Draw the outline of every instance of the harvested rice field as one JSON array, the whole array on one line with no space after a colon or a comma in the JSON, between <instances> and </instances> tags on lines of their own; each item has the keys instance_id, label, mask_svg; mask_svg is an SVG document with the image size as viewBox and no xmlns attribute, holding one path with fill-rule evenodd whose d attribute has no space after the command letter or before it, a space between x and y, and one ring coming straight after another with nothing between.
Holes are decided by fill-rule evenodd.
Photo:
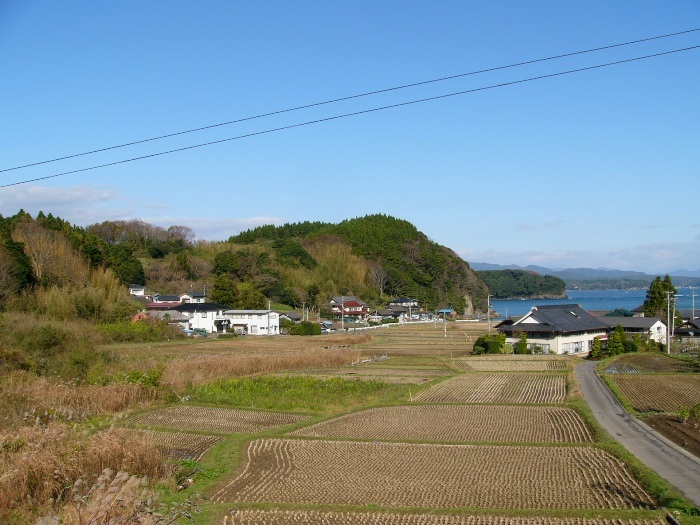
<instances>
[{"instance_id":1,"label":"harvested rice field","mask_svg":"<svg viewBox=\"0 0 700 525\"><path fill-rule=\"evenodd\" d=\"M454 403L512 403L555 404L565 402L567 393L566 378L565 374L557 373L505 373L467 373L444 381L422 392L415 397L414 401L439 403L443 402Z\"/></svg>"},{"instance_id":2,"label":"harvested rice field","mask_svg":"<svg viewBox=\"0 0 700 525\"><path fill-rule=\"evenodd\" d=\"M685 361L662 354L631 354L629 355L623 355L616 359L605 371L606 374L614 374L618 373L625 374L652 373L700 373L700 363Z\"/></svg>"},{"instance_id":3,"label":"harvested rice field","mask_svg":"<svg viewBox=\"0 0 700 525\"><path fill-rule=\"evenodd\" d=\"M355 439L377 440L451 442L494 442L563 443L592 442L591 432L577 413L571 409L559 407L518 406L502 405L412 405L385 407L365 410L345 415L298 430L290 434L296 436L319 437L335 437Z\"/></svg>"},{"instance_id":4,"label":"harvested rice field","mask_svg":"<svg viewBox=\"0 0 700 525\"><path fill-rule=\"evenodd\" d=\"M618 387L622 394L629 402L637 412L674 412L681 406L690 407L700 402L700 375L696 374L614 374L607 377Z\"/></svg>"},{"instance_id":5,"label":"harvested rice field","mask_svg":"<svg viewBox=\"0 0 700 525\"><path fill-rule=\"evenodd\" d=\"M486 372L497 371L518 371L522 372L533 371L561 371L570 369L573 367L571 362L563 359L539 359L532 356L524 356L531 359L493 359L473 357L454 359L449 362L456 368L460 370L471 371L482 371Z\"/></svg>"},{"instance_id":6,"label":"harvested rice field","mask_svg":"<svg viewBox=\"0 0 700 525\"><path fill-rule=\"evenodd\" d=\"M276 428L295 423L308 418L310 416L271 412L210 407L188 406L174 406L156 410L139 415L130 420L130 424L141 426L152 426L195 431L221 433L227 434L234 433L253 433Z\"/></svg>"},{"instance_id":7,"label":"harvested rice field","mask_svg":"<svg viewBox=\"0 0 700 525\"><path fill-rule=\"evenodd\" d=\"M378 512L342 512L291 510L258 510L236 509L223 518L223 525L280 525L297 524L320 525L666 525L666 520L662 517L643 519L628 519L620 518L608 519L599 517L593 518L519 517L509 517L486 515L467 515L405 514Z\"/></svg>"},{"instance_id":8,"label":"harvested rice field","mask_svg":"<svg viewBox=\"0 0 700 525\"><path fill-rule=\"evenodd\" d=\"M134 430L133 432L143 436L144 438L152 441L158 448L163 456L169 459L179 460L186 459L197 461L201 459L208 450L214 445L224 439L220 436L196 434L179 432L167 432L140 430Z\"/></svg>"},{"instance_id":9,"label":"harvested rice field","mask_svg":"<svg viewBox=\"0 0 700 525\"><path fill-rule=\"evenodd\" d=\"M607 452L593 447L550 447L451 445L275 439L260 439L249 442L244 470L213 497L216 502L232 502L309 504L378 505L392 507L523 509L651 509L655 504L623 464Z\"/></svg>"}]
</instances>

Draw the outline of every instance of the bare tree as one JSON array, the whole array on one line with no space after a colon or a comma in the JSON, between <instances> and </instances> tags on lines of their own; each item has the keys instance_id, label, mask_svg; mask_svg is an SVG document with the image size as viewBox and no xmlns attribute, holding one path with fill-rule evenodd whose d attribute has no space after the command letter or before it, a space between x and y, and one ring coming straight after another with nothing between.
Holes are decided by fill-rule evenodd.
<instances>
[{"instance_id":1,"label":"bare tree","mask_svg":"<svg viewBox=\"0 0 700 525\"><path fill-rule=\"evenodd\" d=\"M369 268L369 274L372 280L377 287L381 297L383 298L383 294L386 283L388 279L388 274L381 264L381 260L374 262L370 263Z\"/></svg>"},{"instance_id":2,"label":"bare tree","mask_svg":"<svg viewBox=\"0 0 700 525\"><path fill-rule=\"evenodd\" d=\"M25 252L31 261L34 273L39 283L43 285L64 285L70 283L85 283L88 277L88 265L83 259L70 245L66 238L57 232L45 229L33 221L23 223L13 232L13 236L16 240L24 243Z\"/></svg>"}]
</instances>

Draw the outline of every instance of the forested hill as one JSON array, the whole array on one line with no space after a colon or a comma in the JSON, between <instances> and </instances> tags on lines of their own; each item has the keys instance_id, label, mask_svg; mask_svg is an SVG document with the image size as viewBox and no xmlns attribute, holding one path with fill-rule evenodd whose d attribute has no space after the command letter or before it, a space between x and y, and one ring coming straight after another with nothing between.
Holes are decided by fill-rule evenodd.
<instances>
[{"instance_id":1,"label":"forested hill","mask_svg":"<svg viewBox=\"0 0 700 525\"><path fill-rule=\"evenodd\" d=\"M123 293L129 284L145 284L148 293L175 294L192 291L206 291L207 299L236 308L264 308L269 303L298 308L302 306L320 307L335 295L357 295L374 307L381 308L390 299L401 296L415 297L428 309L452 307L459 312L471 309L485 311L487 290L483 282L460 257L450 250L433 242L408 222L384 215L375 215L343 221L338 224L308 222L255 228L222 242L196 241L193 232L186 226L157 227L137 220L105 222L82 228L49 214L38 213L36 219L22 211L11 217L0 217L0 310L7 307L8 300L21 295L27 304L33 300L28 294L50 292L65 299L82 294L72 302L76 304L94 292L86 289L86 280L97 275L109 275L110 282L120 282ZM98 315L93 312L121 312L125 317L131 308L113 309L106 294L103 303L74 315Z\"/></svg>"},{"instance_id":2,"label":"forested hill","mask_svg":"<svg viewBox=\"0 0 700 525\"><path fill-rule=\"evenodd\" d=\"M491 270L475 272L487 285L493 298L497 299L518 298L562 298L566 296L565 289L565 282L560 278L548 275L543 276L534 272L519 270Z\"/></svg>"},{"instance_id":3,"label":"forested hill","mask_svg":"<svg viewBox=\"0 0 700 525\"><path fill-rule=\"evenodd\" d=\"M319 252L319 247L338 245L348 245L353 255L361 260L366 269L362 292L352 289L343 290L344 284L336 282L336 292L343 293L351 291L375 300L385 296L410 296L418 299L429 308L453 306L458 312L470 307L484 311L486 304L487 290L480 278L472 271L468 264L448 248L436 244L407 221L380 214L342 221L338 224L311 222L288 224L279 227L264 226L246 231L229 239L229 243L238 244L271 243L278 251L296 243L311 251Z\"/></svg>"}]
</instances>

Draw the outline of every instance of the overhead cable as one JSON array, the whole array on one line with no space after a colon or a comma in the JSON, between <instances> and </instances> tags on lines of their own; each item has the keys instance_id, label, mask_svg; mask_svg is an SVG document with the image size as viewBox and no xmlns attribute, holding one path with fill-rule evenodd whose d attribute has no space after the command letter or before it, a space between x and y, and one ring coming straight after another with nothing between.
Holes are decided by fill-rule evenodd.
<instances>
[{"instance_id":1,"label":"overhead cable","mask_svg":"<svg viewBox=\"0 0 700 525\"><path fill-rule=\"evenodd\" d=\"M0 188L9 187L73 174L132 162L222 143L281 131L350 117L437 100L514 85L597 69L659 57L699 49L700 45L627 59L554 73L472 89L419 99L318 119L246 134L189 146L98 165L25 180L8 184L0 185Z\"/></svg>"},{"instance_id":2,"label":"overhead cable","mask_svg":"<svg viewBox=\"0 0 700 525\"><path fill-rule=\"evenodd\" d=\"M8 168L0 169L0 173L10 171L18 170L40 165L98 153L177 136L262 118L340 102L434 83L491 72L549 61L621 47L687 34L700 31L700 27L688 30L661 35L615 44L526 61L453 75L382 89L367 92L284 109L205 126L129 142L121 144L36 162Z\"/></svg>"}]
</instances>

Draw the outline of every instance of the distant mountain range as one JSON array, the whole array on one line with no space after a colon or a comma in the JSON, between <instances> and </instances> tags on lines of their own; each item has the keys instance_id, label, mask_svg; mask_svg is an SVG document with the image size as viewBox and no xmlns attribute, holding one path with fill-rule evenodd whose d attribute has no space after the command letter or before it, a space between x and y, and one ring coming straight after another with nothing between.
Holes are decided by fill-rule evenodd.
<instances>
[{"instance_id":1,"label":"distant mountain range","mask_svg":"<svg viewBox=\"0 0 700 525\"><path fill-rule=\"evenodd\" d=\"M554 269L533 265L523 267L516 265L501 265L488 263L470 262L470 266L476 271L516 269L534 272L543 275L550 275L558 277L565 281L567 287L571 287L594 283L607 284L617 283L615 287L627 288L647 285L658 275L662 276L666 274L648 274L643 272L627 271L604 268L576 268ZM668 273L676 286L693 286L700 285L700 270L692 271L683 269Z\"/></svg>"}]
</instances>

